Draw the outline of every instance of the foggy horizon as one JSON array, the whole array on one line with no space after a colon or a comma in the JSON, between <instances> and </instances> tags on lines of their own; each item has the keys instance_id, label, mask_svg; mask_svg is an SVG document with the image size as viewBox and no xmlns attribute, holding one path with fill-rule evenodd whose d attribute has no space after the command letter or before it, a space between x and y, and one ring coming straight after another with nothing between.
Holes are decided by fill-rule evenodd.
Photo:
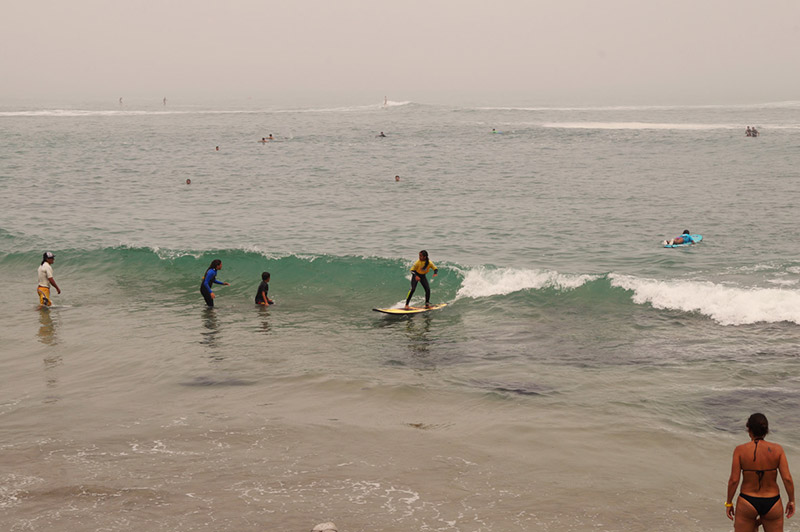
<instances>
[{"instance_id":1,"label":"foggy horizon","mask_svg":"<svg viewBox=\"0 0 800 532\"><path fill-rule=\"evenodd\" d=\"M164 97L175 104L213 99L251 99L255 101L339 101L380 102L384 99L428 103L481 103L621 105L626 104L745 104L800 100L800 73L796 67L800 38L800 3L789 0L768 1L638 2L632 0L544 2L501 2L496 5L412 1L399 4L377 4L361 0L309 1L281 4L243 0L225 5L204 0L156 5L140 0L119 5L95 0L66 4L47 1L36 3L16 3L7 7L1 24L1 101L44 100L159 102Z\"/></svg>"}]
</instances>

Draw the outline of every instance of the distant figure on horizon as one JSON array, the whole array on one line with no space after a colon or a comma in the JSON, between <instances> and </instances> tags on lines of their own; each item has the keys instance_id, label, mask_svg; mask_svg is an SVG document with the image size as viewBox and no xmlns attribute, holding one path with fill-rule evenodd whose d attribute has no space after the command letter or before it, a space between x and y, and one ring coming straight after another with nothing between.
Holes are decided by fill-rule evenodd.
<instances>
[{"instance_id":1,"label":"distant figure on horizon","mask_svg":"<svg viewBox=\"0 0 800 532\"><path fill-rule=\"evenodd\" d=\"M387 137L386 136L382 130L379 135L376 136L378 137L383 138Z\"/></svg>"},{"instance_id":2,"label":"distant figure on horizon","mask_svg":"<svg viewBox=\"0 0 800 532\"><path fill-rule=\"evenodd\" d=\"M123 99L121 96L119 99L119 105L122 106L123 104Z\"/></svg>"},{"instance_id":3,"label":"distant figure on horizon","mask_svg":"<svg viewBox=\"0 0 800 532\"><path fill-rule=\"evenodd\" d=\"M167 103L167 99L165 96L163 99L163 104L165 107Z\"/></svg>"},{"instance_id":4,"label":"distant figure on horizon","mask_svg":"<svg viewBox=\"0 0 800 532\"><path fill-rule=\"evenodd\" d=\"M388 103L388 98L389 97L385 96L383 106L386 107Z\"/></svg>"}]
</instances>

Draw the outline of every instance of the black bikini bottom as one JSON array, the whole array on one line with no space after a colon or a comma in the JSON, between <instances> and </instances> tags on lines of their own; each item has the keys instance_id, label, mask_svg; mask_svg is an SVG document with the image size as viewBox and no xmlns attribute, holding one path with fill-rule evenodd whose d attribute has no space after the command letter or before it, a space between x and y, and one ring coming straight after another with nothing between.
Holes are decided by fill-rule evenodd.
<instances>
[{"instance_id":1,"label":"black bikini bottom","mask_svg":"<svg viewBox=\"0 0 800 532\"><path fill-rule=\"evenodd\" d=\"M740 496L752 505L757 511L759 516L765 516L780 499L780 494L772 497L757 497L740 493Z\"/></svg>"}]
</instances>

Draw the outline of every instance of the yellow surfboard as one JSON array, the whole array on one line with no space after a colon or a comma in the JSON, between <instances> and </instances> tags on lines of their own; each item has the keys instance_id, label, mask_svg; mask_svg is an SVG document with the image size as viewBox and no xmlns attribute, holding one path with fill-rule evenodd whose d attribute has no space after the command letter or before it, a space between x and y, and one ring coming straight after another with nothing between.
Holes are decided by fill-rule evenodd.
<instances>
[{"instance_id":1,"label":"yellow surfboard","mask_svg":"<svg viewBox=\"0 0 800 532\"><path fill-rule=\"evenodd\" d=\"M374 308L373 310L375 311L393 315L403 315L421 313L433 310L440 309L448 305L445 303L433 305L429 308L419 307L410 307L409 311L402 308Z\"/></svg>"}]
</instances>

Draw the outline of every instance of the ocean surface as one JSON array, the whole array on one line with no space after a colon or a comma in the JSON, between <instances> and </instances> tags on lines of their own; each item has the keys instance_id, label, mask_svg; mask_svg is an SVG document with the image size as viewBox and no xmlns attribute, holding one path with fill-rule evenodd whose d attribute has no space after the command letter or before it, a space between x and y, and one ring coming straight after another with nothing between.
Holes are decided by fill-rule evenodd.
<instances>
[{"instance_id":1,"label":"ocean surface","mask_svg":"<svg viewBox=\"0 0 800 532\"><path fill-rule=\"evenodd\" d=\"M330 520L342 531L730 531L723 505L733 446L748 440L743 424L752 412L765 412L794 469L800 465L800 101L747 105L596 107L437 105L381 99L354 105L262 105L254 101L194 104L150 102L0 105L0 266L4 284L0 344L0 529L8 531L304 531ZM443 310L394 318L371 309L402 304L409 287L409 268L423 248L441 270L431 284L433 303L449 303ZM43 251L55 252L54 276L62 290L51 309L37 310L36 273ZM223 260L215 309L206 308L198 289L202 275L215 257ZM252 304L262 271L271 272L270 295L278 304L266 309ZM686 230L704 235L703 243L673 250L660 244ZM748 124L761 130L758 139L744 136ZM421 286L412 302L423 303ZM798 517L786 529L800 530Z\"/></svg>"}]
</instances>

